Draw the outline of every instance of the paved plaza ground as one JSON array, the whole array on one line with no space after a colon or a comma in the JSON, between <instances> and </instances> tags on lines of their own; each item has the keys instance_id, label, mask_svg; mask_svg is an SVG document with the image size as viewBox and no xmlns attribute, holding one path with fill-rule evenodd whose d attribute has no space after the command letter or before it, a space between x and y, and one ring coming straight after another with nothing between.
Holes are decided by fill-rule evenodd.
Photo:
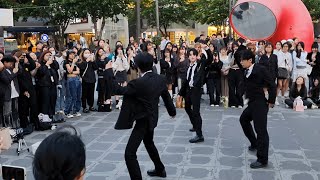
<instances>
[{"instance_id":1,"label":"paved plaza ground","mask_svg":"<svg viewBox=\"0 0 320 180\"><path fill-rule=\"evenodd\" d=\"M320 110L307 110L303 113L294 111L278 106L270 111L268 125L270 140L269 168L257 170L250 169L249 164L255 160L255 154L248 152L247 148L249 144L244 135L239 123L239 119L242 109L229 109L208 107L206 100L202 105L203 126L205 142L197 144L191 144L187 141L195 135L187 130L191 127L184 109L178 109L176 119L170 119L164 107L160 107L159 124L155 131L155 142L166 168L169 180L205 180L209 179L226 180L298 180L313 180L320 179ZM124 161L124 150L131 130L119 131L112 129L119 113L118 109L110 113L91 113L80 118L68 119L65 124L71 124L81 129L83 140L86 145L87 159L86 180L123 180L130 179ZM9 150L1 154L0 163L27 167L28 180L34 179L31 172L32 160L32 155L24 151L20 156L16 156L16 143ZM146 171L154 167L142 144L138 152L138 158L144 179L155 180L160 178L147 178ZM25 138L29 145L42 140L53 131L35 132Z\"/></svg>"}]
</instances>

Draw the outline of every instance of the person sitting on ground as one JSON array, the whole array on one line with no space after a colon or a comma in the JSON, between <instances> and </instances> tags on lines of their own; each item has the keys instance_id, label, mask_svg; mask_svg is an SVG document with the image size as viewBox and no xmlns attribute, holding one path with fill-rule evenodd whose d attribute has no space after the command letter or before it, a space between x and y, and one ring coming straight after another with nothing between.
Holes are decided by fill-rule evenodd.
<instances>
[{"instance_id":1,"label":"person sitting on ground","mask_svg":"<svg viewBox=\"0 0 320 180\"><path fill-rule=\"evenodd\" d=\"M312 108L316 109L320 107L320 85L319 81L320 82L319 78L317 78L313 80L313 86L310 91L310 95L308 99L308 101L312 103Z\"/></svg>"},{"instance_id":2,"label":"person sitting on ground","mask_svg":"<svg viewBox=\"0 0 320 180\"><path fill-rule=\"evenodd\" d=\"M84 179L86 159L85 145L84 144L80 137L80 135L77 131L73 126L65 126L60 128L54 133L49 136L42 141L35 153L33 164L33 172L35 180L82 180Z\"/></svg>"},{"instance_id":3,"label":"person sitting on ground","mask_svg":"<svg viewBox=\"0 0 320 180\"><path fill-rule=\"evenodd\" d=\"M303 77L302 76L298 76L292 88L290 88L289 99L287 99L286 98L285 103L288 107L293 108L295 99L300 96L302 101L303 101L303 105L305 108L305 110L307 106L307 108L311 108L312 105L313 104L308 101L307 100L307 90L305 85L305 81Z\"/></svg>"}]
</instances>

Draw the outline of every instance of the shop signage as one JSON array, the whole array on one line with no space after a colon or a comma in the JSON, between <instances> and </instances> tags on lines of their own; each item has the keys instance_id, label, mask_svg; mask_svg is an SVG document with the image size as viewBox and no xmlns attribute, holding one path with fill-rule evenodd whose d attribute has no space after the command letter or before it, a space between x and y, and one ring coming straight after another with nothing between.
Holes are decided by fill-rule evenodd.
<instances>
[{"instance_id":1,"label":"shop signage","mask_svg":"<svg viewBox=\"0 0 320 180\"><path fill-rule=\"evenodd\" d=\"M47 34L43 34L41 35L41 39L43 42L47 42L49 40L49 36Z\"/></svg>"}]
</instances>

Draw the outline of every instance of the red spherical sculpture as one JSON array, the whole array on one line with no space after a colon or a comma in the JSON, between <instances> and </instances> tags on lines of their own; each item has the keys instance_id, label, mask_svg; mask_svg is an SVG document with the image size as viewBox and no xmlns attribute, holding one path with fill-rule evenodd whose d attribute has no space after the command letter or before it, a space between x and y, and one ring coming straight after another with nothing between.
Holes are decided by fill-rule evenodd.
<instances>
[{"instance_id":1,"label":"red spherical sculpture","mask_svg":"<svg viewBox=\"0 0 320 180\"><path fill-rule=\"evenodd\" d=\"M240 36L246 39L257 41L260 40L268 40L274 44L278 41L291 39L296 36L301 41L305 42L305 50L309 51L311 50L311 46L314 40L314 29L311 17L307 9L301 0L249 0L239 0L234 7L230 16L230 22L235 32Z\"/></svg>"}]
</instances>

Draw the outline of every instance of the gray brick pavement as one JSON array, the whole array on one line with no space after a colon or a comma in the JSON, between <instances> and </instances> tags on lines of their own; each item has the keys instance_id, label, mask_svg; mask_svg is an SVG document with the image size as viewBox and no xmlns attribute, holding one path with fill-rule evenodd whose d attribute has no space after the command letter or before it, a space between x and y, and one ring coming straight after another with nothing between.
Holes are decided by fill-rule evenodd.
<instances>
[{"instance_id":1,"label":"gray brick pavement","mask_svg":"<svg viewBox=\"0 0 320 180\"><path fill-rule=\"evenodd\" d=\"M282 107L277 107L270 111L268 124L270 139L269 167L265 169L251 170L248 165L256 159L255 154L247 151L248 142L243 134L238 120L242 110L234 109L212 108L203 103L202 108L203 125L205 142L191 145L188 141L194 134L188 131L190 124L186 114L183 110L179 109L175 120L170 119L163 107L160 108L160 117L154 140L167 170L168 180L194 180L199 179L204 180L208 179L227 180L308 180L320 178L320 129L320 110L308 110L303 113L299 113ZM118 110L109 113L91 113L80 118L70 119L66 122L80 128L87 148L87 168L86 179L91 180L124 180L129 179L124 160L124 150L130 134L130 130L117 131L112 128L118 115ZM27 167L28 173L28 179L34 179L31 172L32 156L26 152L17 157L15 152L16 144L9 150L1 154L0 163ZM146 171L153 166L143 145L138 150L138 158L144 178L148 180L157 180L146 176ZM49 130L45 132L36 132L26 137L26 141L30 145L43 139L51 133Z\"/></svg>"}]
</instances>

